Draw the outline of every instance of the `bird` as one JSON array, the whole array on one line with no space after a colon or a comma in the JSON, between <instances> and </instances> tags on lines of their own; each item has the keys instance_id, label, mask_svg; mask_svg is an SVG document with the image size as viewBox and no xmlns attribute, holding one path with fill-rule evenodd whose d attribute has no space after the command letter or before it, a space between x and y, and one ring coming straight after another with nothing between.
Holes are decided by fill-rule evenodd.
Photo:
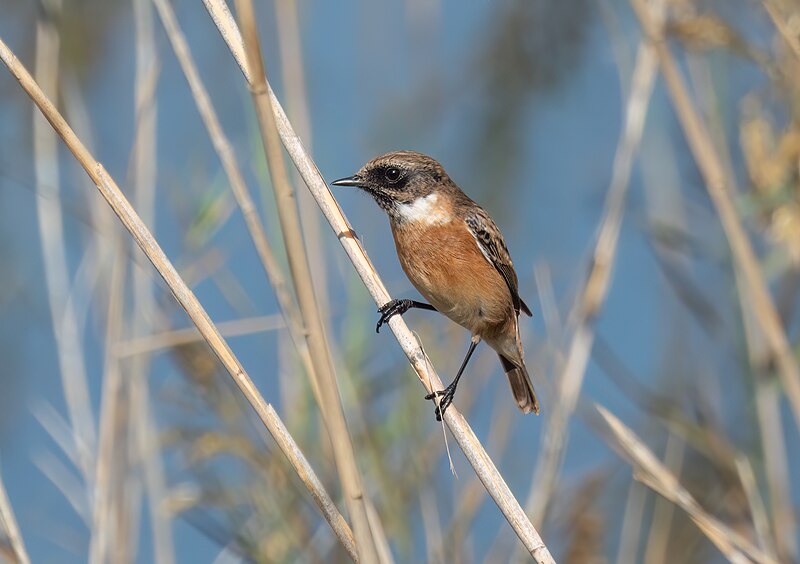
<instances>
[{"instance_id":1,"label":"bird","mask_svg":"<svg viewBox=\"0 0 800 564\"><path fill-rule=\"evenodd\" d=\"M446 388L427 395L426 399L440 398L435 410L436 419L441 420L447 408L453 401L458 383L477 345L483 340L497 353L508 379L514 399L522 413L539 413L540 408L525 362L519 327L520 312L531 316L531 310L520 297L516 272L501 232L488 213L464 193L434 158L415 151L401 150L374 157L352 176L335 180L331 185L355 187L369 194L388 216L400 264L411 283L429 303L409 299L391 300L381 307L376 331L394 315L401 315L413 308L438 311L471 332L470 346L454 379Z\"/></svg>"}]
</instances>

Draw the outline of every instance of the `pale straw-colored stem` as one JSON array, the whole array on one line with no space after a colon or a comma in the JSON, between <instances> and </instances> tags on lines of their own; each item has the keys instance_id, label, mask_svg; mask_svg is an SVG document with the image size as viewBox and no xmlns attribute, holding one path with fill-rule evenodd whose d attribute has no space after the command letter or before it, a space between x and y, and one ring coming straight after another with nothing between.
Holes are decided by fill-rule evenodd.
<instances>
[{"instance_id":1,"label":"pale straw-colored stem","mask_svg":"<svg viewBox=\"0 0 800 564\"><path fill-rule=\"evenodd\" d=\"M153 8L149 0L133 0L136 54L135 59L135 139L131 161L133 165L134 205L145 223L155 232L156 187L158 152L158 108L156 90L159 65L155 37ZM172 564L175 560L171 521L162 501L166 496L166 486L156 423L150 408L149 375L150 355L134 356L129 362L130 372L127 382L128 419L134 452L133 462L141 462L143 470L142 482L149 500L148 506L155 562L159 564ZM154 323L156 307L151 274L146 269L133 267L133 305L130 317L131 334L138 336L150 332ZM134 518L130 525L138 530L139 520ZM139 535L131 531L131 538Z\"/></svg>"},{"instance_id":2,"label":"pale straw-colored stem","mask_svg":"<svg viewBox=\"0 0 800 564\"><path fill-rule=\"evenodd\" d=\"M114 353L121 358L146 353L154 352L204 340L202 336L195 327L181 329L176 329L134 338L117 344ZM227 338L271 331L285 328L284 320L279 314L247 318L217 323L216 325L222 336Z\"/></svg>"},{"instance_id":3,"label":"pale straw-colored stem","mask_svg":"<svg viewBox=\"0 0 800 564\"><path fill-rule=\"evenodd\" d=\"M92 483L93 460L96 437L83 353L82 341L73 301L68 298L70 283L60 198L60 179L56 136L41 116L35 112L33 119L34 168L37 194L36 202L39 231L48 299L65 402L74 440L81 473L87 485ZM41 18L37 23L35 71L44 91L51 96L58 92L59 35L57 27L52 19L57 17L61 9L61 0L54 0L43 7Z\"/></svg>"},{"instance_id":4,"label":"pale straw-colored stem","mask_svg":"<svg viewBox=\"0 0 800 564\"><path fill-rule=\"evenodd\" d=\"M591 263L592 269L577 302L573 323L575 327L562 373L558 380L558 398L554 401L545 426L543 445L531 483L531 489L526 506L528 512L537 524L543 523L550 502L557 487L557 481L567 443L569 422L576 407L595 337L594 323L604 303L611 284L623 214L634 160L639 148L657 71L657 65L653 49L643 43L639 47L631 80L622 132L615 155L609 189L606 196L605 209Z\"/></svg>"},{"instance_id":5,"label":"pale straw-colored stem","mask_svg":"<svg viewBox=\"0 0 800 564\"><path fill-rule=\"evenodd\" d=\"M278 305L285 320L291 338L304 369L309 376L313 393L320 404L317 380L304 336L305 331L300 314L295 304L287 282L266 236L265 230L257 209L248 189L231 144L224 132L207 90L201 78L187 41L180 27L170 3L166 0L153 0L167 35L192 92L193 98L230 186L264 270L277 298Z\"/></svg>"},{"instance_id":6,"label":"pale straw-colored stem","mask_svg":"<svg viewBox=\"0 0 800 564\"><path fill-rule=\"evenodd\" d=\"M620 535L617 552L616 564L626 564L637 561L637 556L639 549L640 539L648 491L646 487L633 480L629 483L620 530Z\"/></svg>"},{"instance_id":7,"label":"pale straw-colored stem","mask_svg":"<svg viewBox=\"0 0 800 564\"><path fill-rule=\"evenodd\" d=\"M631 0L631 4L648 40L655 49L667 88L687 142L705 182L708 193L716 209L729 244L736 268L741 271L742 283L739 287L751 304L756 324L763 334L771 356L774 360L797 424L800 428L800 368L792 350L780 318L763 276L757 257L737 211L730 189L731 184L725 167L715 147L705 122L693 103L682 75L664 37L660 19L654 18L645 0Z\"/></svg>"},{"instance_id":8,"label":"pale straw-colored stem","mask_svg":"<svg viewBox=\"0 0 800 564\"><path fill-rule=\"evenodd\" d=\"M250 88L274 191L278 215L293 283L302 318L306 327L306 339L319 386L323 416L332 444L334 457L356 543L359 560L364 563L378 562L378 555L368 517L366 501L351 439L345 418L334 367L317 301L303 238L294 192L289 180L269 94L252 0L237 0L236 5L246 51L246 56L253 78Z\"/></svg>"},{"instance_id":9,"label":"pale straw-colored stem","mask_svg":"<svg viewBox=\"0 0 800 564\"><path fill-rule=\"evenodd\" d=\"M652 523L648 535L644 555L644 561L648 564L661 564L671 561L669 543L672 532L673 516L675 512L675 505L663 498L657 498L653 511ZM686 448L684 442L675 435L670 434L667 439L664 457L664 465L678 477L680 477Z\"/></svg>"},{"instance_id":10,"label":"pale straw-colored stem","mask_svg":"<svg viewBox=\"0 0 800 564\"><path fill-rule=\"evenodd\" d=\"M30 564L30 559L23 541L17 521L9 500L1 475L0 476L0 525L4 530L11 546L11 548L18 564Z\"/></svg>"},{"instance_id":11,"label":"pale straw-colored stem","mask_svg":"<svg viewBox=\"0 0 800 564\"><path fill-rule=\"evenodd\" d=\"M800 37L790 29L788 22L784 20L784 16L780 12L776 4L775 0L762 0L765 9L777 30L791 51L797 59L797 62L800 62Z\"/></svg>"},{"instance_id":12,"label":"pale straw-colored stem","mask_svg":"<svg viewBox=\"0 0 800 564\"><path fill-rule=\"evenodd\" d=\"M112 483L115 477L122 482L126 479L122 476L115 476L117 453L121 446L119 438L121 421L120 408L123 384L119 359L111 352L122 335L125 279L125 257L121 253L114 257L111 274L106 323L105 350L103 386L100 410L99 438L95 476L89 555L89 564L101 564L109 560L107 556L110 548L111 529L113 523L112 510L116 505L113 498Z\"/></svg>"},{"instance_id":13,"label":"pale straw-colored stem","mask_svg":"<svg viewBox=\"0 0 800 564\"><path fill-rule=\"evenodd\" d=\"M781 397L777 380L771 377L770 365L768 361L769 353L763 334L757 327L751 305L745 298L745 293L740 291L739 296L751 374L754 380L755 412L763 455L763 464L770 504L773 531L776 549L789 560L794 562L797 558L796 519L792 499L791 478L786 450L786 437L781 410ZM737 283L741 285L741 274L737 277Z\"/></svg>"},{"instance_id":14,"label":"pale straw-colored stem","mask_svg":"<svg viewBox=\"0 0 800 564\"><path fill-rule=\"evenodd\" d=\"M632 430L623 424L617 417L600 405L595 404L592 418L601 433L610 445L633 467L635 479L643 483L684 510L703 533L722 553L729 561L743 564L752 561L777 564L775 560L766 554L739 533L705 511L674 475L653 453Z\"/></svg>"},{"instance_id":15,"label":"pale straw-colored stem","mask_svg":"<svg viewBox=\"0 0 800 564\"><path fill-rule=\"evenodd\" d=\"M738 476L746 496L752 517L756 538L761 549L772 558L778 559L774 551L774 542L770 532L769 520L764 502L761 496L754 472L750 461L745 455L738 455L735 461ZM664 554L665 558L660 561L665 563L667 552L665 547Z\"/></svg>"},{"instance_id":16,"label":"pale straw-colored stem","mask_svg":"<svg viewBox=\"0 0 800 564\"><path fill-rule=\"evenodd\" d=\"M279 134L284 146L369 292L377 304L382 305L390 300L389 294L313 161L306 151L291 125L274 93L267 84ZM537 563L550 563L555 562L543 541L469 425L453 404L445 414L445 422L479 478L527 550ZM393 316L389 322L390 327L420 380L427 391L440 390L444 387L430 360L424 352L416 337L408 328L401 316ZM252 78L245 61L243 45L240 34L223 0L203 0L210 14L248 81Z\"/></svg>"},{"instance_id":17,"label":"pale straw-colored stem","mask_svg":"<svg viewBox=\"0 0 800 564\"><path fill-rule=\"evenodd\" d=\"M0 525L4 529L15 558L17 559L18 564L30 564L31 559L28 556L28 552L25 548L25 544L22 540L22 535L19 531L19 526L17 523L17 519L11 506L11 501L9 501L2 475L0 475Z\"/></svg>"},{"instance_id":18,"label":"pale straw-colored stem","mask_svg":"<svg viewBox=\"0 0 800 564\"><path fill-rule=\"evenodd\" d=\"M305 140L307 146L312 147L312 131L305 80L297 0L284 0L274 2L281 76L287 102L287 111L300 137ZM330 302L328 294L327 273L328 258L325 249L322 227L316 203L308 191L302 190L297 193L299 211L316 293L321 312L330 312ZM293 169L293 185L299 185L301 180L297 171ZM326 330L330 330L326 323Z\"/></svg>"},{"instance_id":19,"label":"pale straw-colored stem","mask_svg":"<svg viewBox=\"0 0 800 564\"><path fill-rule=\"evenodd\" d=\"M193 293L188 287L114 181L99 162L94 159L32 77L4 42L0 38L0 57L56 131L95 184L99 191L162 277L178 302L188 314L287 458L351 557L356 558L352 533L319 479L273 407L265 401Z\"/></svg>"}]
</instances>

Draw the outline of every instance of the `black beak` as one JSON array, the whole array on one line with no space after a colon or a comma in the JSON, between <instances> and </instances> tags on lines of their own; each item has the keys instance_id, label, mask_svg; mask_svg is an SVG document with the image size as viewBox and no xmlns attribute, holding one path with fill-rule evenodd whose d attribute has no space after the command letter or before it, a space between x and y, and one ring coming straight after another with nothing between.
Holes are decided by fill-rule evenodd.
<instances>
[{"instance_id":1,"label":"black beak","mask_svg":"<svg viewBox=\"0 0 800 564\"><path fill-rule=\"evenodd\" d=\"M330 184L337 186L346 186L359 187L363 186L363 180L355 174L354 176L342 178L334 181Z\"/></svg>"}]
</instances>

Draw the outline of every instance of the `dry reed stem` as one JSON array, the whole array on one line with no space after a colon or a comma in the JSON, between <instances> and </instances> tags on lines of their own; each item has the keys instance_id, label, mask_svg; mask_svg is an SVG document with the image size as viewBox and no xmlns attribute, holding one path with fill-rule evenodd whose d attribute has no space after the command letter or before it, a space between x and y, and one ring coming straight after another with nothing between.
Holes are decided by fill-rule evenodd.
<instances>
[{"instance_id":1,"label":"dry reed stem","mask_svg":"<svg viewBox=\"0 0 800 564\"><path fill-rule=\"evenodd\" d=\"M257 209L248 189L231 144L223 130L206 88L201 78L187 42L170 3L165 0L153 0L174 52L189 85L194 100L215 151L219 158L237 204L241 211L247 228L267 277L274 290L280 310L286 322L290 337L297 351L302 364L311 381L311 387L318 404L321 404L317 379L304 336L305 332L300 314L295 304L286 280L266 236L265 230Z\"/></svg>"},{"instance_id":2,"label":"dry reed stem","mask_svg":"<svg viewBox=\"0 0 800 564\"><path fill-rule=\"evenodd\" d=\"M120 419L119 408L123 384L120 363L112 351L122 334L125 279L125 264L124 255L120 253L113 260L106 318L105 352L103 386L100 411L98 451L96 461L92 516L90 525L91 535L88 561L92 564L100 564L109 560L106 556L110 545L111 509L113 504L111 486Z\"/></svg>"},{"instance_id":3,"label":"dry reed stem","mask_svg":"<svg viewBox=\"0 0 800 564\"><path fill-rule=\"evenodd\" d=\"M763 457L763 461L771 509L772 527L778 552L791 561L797 560L796 519L792 501L791 480L786 449L786 437L780 410L780 396L776 381L770 378L769 361L769 351L762 332L758 330L750 302L746 300L744 291L738 292L743 321L746 345L751 372L754 380L755 410ZM739 287L743 285L742 276L737 272L736 280Z\"/></svg>"},{"instance_id":4,"label":"dry reed stem","mask_svg":"<svg viewBox=\"0 0 800 564\"><path fill-rule=\"evenodd\" d=\"M133 0L135 32L135 133L132 160L133 165L134 205L143 221L155 230L155 204L156 200L158 108L156 94L159 71L159 64L154 33L154 17L150 0ZM162 500L166 498L166 486L155 421L150 408L149 377L150 355L137 355L130 360L130 376L127 380L128 423L133 439L131 460L141 463L143 468L143 484L147 494L153 546L154 560L160 564L173 564L175 558L170 515L164 509ZM150 271L133 266L133 305L130 322L131 334L142 335L152 331L156 308ZM130 524L138 530L140 520L132 519ZM134 538L139 535L131 533Z\"/></svg>"},{"instance_id":5,"label":"dry reed stem","mask_svg":"<svg viewBox=\"0 0 800 564\"><path fill-rule=\"evenodd\" d=\"M202 336L195 327L181 329L176 329L122 341L115 346L114 354L121 358L140 354L153 352L204 340ZM216 323L217 328L222 336L227 338L277 330L285 327L283 316L275 314Z\"/></svg>"},{"instance_id":6,"label":"dry reed stem","mask_svg":"<svg viewBox=\"0 0 800 564\"><path fill-rule=\"evenodd\" d=\"M99 191L162 277L179 303L187 313L275 440L314 499L321 512L351 556L356 557L352 535L347 524L273 407L265 401L197 299L182 279L114 181L80 141L60 114L6 44L0 38L0 57L23 88L42 112L95 184Z\"/></svg>"},{"instance_id":7,"label":"dry reed stem","mask_svg":"<svg viewBox=\"0 0 800 564\"><path fill-rule=\"evenodd\" d=\"M777 383L765 381L758 375L755 387L755 403L756 415L759 422L759 433L763 450L763 461L771 510L772 526L777 543L781 549L796 554L796 521L791 495L791 478L785 445L785 434L781 417L780 394Z\"/></svg>"},{"instance_id":8,"label":"dry reed stem","mask_svg":"<svg viewBox=\"0 0 800 564\"><path fill-rule=\"evenodd\" d=\"M629 483L620 532L620 536L616 564L626 564L637 561L638 550L647 496L647 488L635 481Z\"/></svg>"},{"instance_id":9,"label":"dry reed stem","mask_svg":"<svg viewBox=\"0 0 800 564\"><path fill-rule=\"evenodd\" d=\"M299 135L309 147L313 146L311 121L309 113L297 9L297 0L285 0L274 3L281 75L287 101L287 111ZM319 215L316 203L308 191L302 190L297 195L300 216L315 288L320 309L324 313L330 311L327 278L327 259ZM293 185L298 186L301 180L297 171L293 169Z\"/></svg>"},{"instance_id":10,"label":"dry reed stem","mask_svg":"<svg viewBox=\"0 0 800 564\"><path fill-rule=\"evenodd\" d=\"M615 155L610 186L606 197L605 210L592 259L592 268L576 306L575 328L560 381L559 395L553 406L545 427L543 444L532 482L531 490L526 507L529 513L539 525L543 522L554 491L567 442L568 424L575 409L594 341L593 324L606 298L611 282L627 192L634 159L639 147L657 70L657 63L653 49L642 42L639 47L631 80L631 87L625 107L625 120Z\"/></svg>"},{"instance_id":11,"label":"dry reed stem","mask_svg":"<svg viewBox=\"0 0 800 564\"><path fill-rule=\"evenodd\" d=\"M473 477L458 495L458 503L456 507L443 543L439 548L440 553L464 559L465 539L485 499L486 491L477 477ZM507 400L504 389L501 394L497 395L487 438L487 444L491 444L493 449L502 457L507 449L512 427L514 411L507 409ZM459 547L447 552L448 547Z\"/></svg>"},{"instance_id":12,"label":"dry reed stem","mask_svg":"<svg viewBox=\"0 0 800 564\"><path fill-rule=\"evenodd\" d=\"M236 0L236 6L244 42L246 59L253 75L250 87L277 206L277 210L291 275L302 318L306 328L306 340L319 386L322 414L332 443L334 458L355 538L359 561L366 564L378 561L378 555L368 517L365 496L353 446L345 418L332 358L314 289L293 189L289 181L267 86L266 74L252 0Z\"/></svg>"},{"instance_id":13,"label":"dry reed stem","mask_svg":"<svg viewBox=\"0 0 800 564\"><path fill-rule=\"evenodd\" d=\"M788 22L784 21L782 14L780 14L775 4L774 0L762 0L765 10L768 14L774 25L783 39L800 63L800 37L792 33L789 27Z\"/></svg>"},{"instance_id":14,"label":"dry reed stem","mask_svg":"<svg viewBox=\"0 0 800 564\"><path fill-rule=\"evenodd\" d=\"M796 423L800 428L800 369L792 350L760 268L757 257L733 202L726 170L718 154L704 121L695 107L683 78L664 38L660 22L653 18L651 10L643 0L629 0L648 40L655 48L668 91L688 144L703 177L710 197L715 207L728 241L736 265L741 271L746 300L750 303L759 328L764 334L772 359L776 362L783 386L792 408Z\"/></svg>"},{"instance_id":15,"label":"dry reed stem","mask_svg":"<svg viewBox=\"0 0 800 564\"><path fill-rule=\"evenodd\" d=\"M644 555L644 559L647 564L659 564L670 561L669 542L672 526L673 517L675 510L675 505L662 498L656 500ZM685 443L674 435L670 434L667 438L664 457L664 465L679 478L685 453Z\"/></svg>"},{"instance_id":16,"label":"dry reed stem","mask_svg":"<svg viewBox=\"0 0 800 564\"><path fill-rule=\"evenodd\" d=\"M420 511L422 518L423 530L426 552L426 562L430 564L444 564L443 537L441 519L435 501L436 493L430 485L419 490L419 495L418 495Z\"/></svg>"},{"instance_id":17,"label":"dry reed stem","mask_svg":"<svg viewBox=\"0 0 800 564\"><path fill-rule=\"evenodd\" d=\"M773 544L770 533L769 522L767 515L766 508L760 494L754 471L750 462L745 456L741 455L736 458L736 464L737 474L744 490L753 520L755 534L760 548L772 558L777 560L778 558L773 549Z\"/></svg>"},{"instance_id":18,"label":"dry reed stem","mask_svg":"<svg viewBox=\"0 0 800 564\"><path fill-rule=\"evenodd\" d=\"M51 403L44 401L37 401L30 406L31 413L38 423L79 473L79 464L77 460L72 434L72 430L64 417ZM85 494L85 486L83 486L83 496L79 503L72 504L73 499L77 499L82 496L70 494L65 496L73 506L76 512L88 526L91 526L91 520L88 514L89 499ZM78 481L78 477L73 475L72 470L67 469L65 464L65 474L71 479Z\"/></svg>"},{"instance_id":19,"label":"dry reed stem","mask_svg":"<svg viewBox=\"0 0 800 564\"><path fill-rule=\"evenodd\" d=\"M381 520L376 508L370 498L365 498L367 506L367 514L370 527L375 543L375 544L379 564L394 564L394 560L388 540Z\"/></svg>"},{"instance_id":20,"label":"dry reed stem","mask_svg":"<svg viewBox=\"0 0 800 564\"><path fill-rule=\"evenodd\" d=\"M20 532L16 518L12 508L2 478L0 474L0 524L4 529L17 562L20 564L30 564L30 560Z\"/></svg>"},{"instance_id":21,"label":"dry reed stem","mask_svg":"<svg viewBox=\"0 0 800 564\"><path fill-rule=\"evenodd\" d=\"M732 562L748 562L752 559L758 562L778 564L775 560L755 546L741 535L714 517L707 513L669 470L636 435L613 414L598 404L594 404L595 413L591 414L598 429L608 442L634 469L634 478L683 509L712 543Z\"/></svg>"},{"instance_id":22,"label":"dry reed stem","mask_svg":"<svg viewBox=\"0 0 800 564\"><path fill-rule=\"evenodd\" d=\"M308 154L293 129L273 91L267 84L279 134L286 150L318 204L370 294L378 305L382 305L390 300L389 294L312 159ZM455 406L451 405L445 413L445 422L476 473L512 528L537 563L550 563L554 561L546 546L485 450L464 418ZM424 387L428 392L444 389L441 381L414 334L410 331L401 316L395 316L388 322L390 327ZM223 0L202 0L249 83L251 75L246 62L240 34Z\"/></svg>"},{"instance_id":23,"label":"dry reed stem","mask_svg":"<svg viewBox=\"0 0 800 564\"><path fill-rule=\"evenodd\" d=\"M87 486L93 483L93 454L95 447L96 437L83 354L83 347L73 302L68 297L70 278L67 262L60 198L60 179L56 136L37 112L33 114L34 167L36 182L36 205L47 292L66 407L75 442L80 471ZM53 21L61 11L61 0L54 0L43 7L36 29L36 52L35 71L45 91L54 96L58 90L60 40L57 28Z\"/></svg>"}]
</instances>

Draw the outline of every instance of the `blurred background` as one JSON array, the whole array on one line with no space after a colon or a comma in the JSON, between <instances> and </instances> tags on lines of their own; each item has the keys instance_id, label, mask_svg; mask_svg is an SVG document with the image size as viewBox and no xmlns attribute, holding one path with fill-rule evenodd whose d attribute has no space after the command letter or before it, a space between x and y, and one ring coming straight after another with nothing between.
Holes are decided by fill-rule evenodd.
<instances>
[{"instance_id":1,"label":"blurred background","mask_svg":"<svg viewBox=\"0 0 800 564\"><path fill-rule=\"evenodd\" d=\"M558 562L712 562L726 559L683 510L635 479L630 460L595 414L595 401L626 423L704 510L777 562L797 561L800 538L795 516L800 496L800 433L786 390L790 379L764 330L771 318L743 276L697 158L652 51L643 47L640 23L627 0L320 2L280 0L256 3L268 75L295 128L327 181L350 175L374 155L403 147L434 155L469 196L481 203L501 226L534 318L521 321L527 359L543 407L540 417L519 414L493 352L481 346L458 390L457 402ZM150 265L9 73L2 70L0 84L0 474L33 562L85 562L97 536L97 496L108 503L105 526L113 562L346 562L347 556L281 454ZM159 14L147 0L0 0L0 35L37 79L94 154L119 183L266 397L276 409L344 512L329 440L267 279ZM396 562L524 562L518 541L451 438L454 478L433 409L390 331L375 335L376 307L301 181L294 177L308 250L362 478ZM796 365L800 340L800 8L793 0L650 0L649 7L665 13L668 45L701 120L707 125L737 221L745 227ZM284 271L288 275L267 167L246 82L201 1L172 1L176 16ZM399 266L384 213L363 193L341 187L334 192L393 297L418 298ZM445 382L453 376L468 345L469 334L440 315L414 310L405 316ZM15 558L0 528L0 560ZM595 250L600 232L610 236L600 256Z\"/></svg>"}]
</instances>

